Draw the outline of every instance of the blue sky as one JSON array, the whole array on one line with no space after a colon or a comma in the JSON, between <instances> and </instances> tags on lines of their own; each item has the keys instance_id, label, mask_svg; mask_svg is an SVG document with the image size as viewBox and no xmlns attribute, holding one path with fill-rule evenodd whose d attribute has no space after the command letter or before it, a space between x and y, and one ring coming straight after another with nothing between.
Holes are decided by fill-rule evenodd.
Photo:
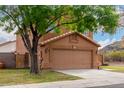
<instances>
[{"instance_id":1,"label":"blue sky","mask_svg":"<svg viewBox=\"0 0 124 93\"><path fill-rule=\"evenodd\" d=\"M8 33L2 29L4 28L2 27L0 27L0 44L8 41L12 41L16 39L16 37L14 33L16 32L14 31L10 32L12 33Z\"/></svg>"},{"instance_id":2,"label":"blue sky","mask_svg":"<svg viewBox=\"0 0 124 93\"><path fill-rule=\"evenodd\" d=\"M116 40L120 40L122 37L123 35L124 37L124 27L122 28L118 28L115 34L111 35L107 33L99 32L95 33L94 36L94 40L98 41L97 42L101 40L103 40L103 41L107 39L110 39L111 40L115 38Z\"/></svg>"},{"instance_id":3,"label":"blue sky","mask_svg":"<svg viewBox=\"0 0 124 93\"><path fill-rule=\"evenodd\" d=\"M116 41L122 40L121 39L124 35L124 27L121 27L117 29L115 34L111 35L107 33L99 32L95 33L94 36L94 40L100 44L101 44L102 48L103 47Z\"/></svg>"}]
</instances>

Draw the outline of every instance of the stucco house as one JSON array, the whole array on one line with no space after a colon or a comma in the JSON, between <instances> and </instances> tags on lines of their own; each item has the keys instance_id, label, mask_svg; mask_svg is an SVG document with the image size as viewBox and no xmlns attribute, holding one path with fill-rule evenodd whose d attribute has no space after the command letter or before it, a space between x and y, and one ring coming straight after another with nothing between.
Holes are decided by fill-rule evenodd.
<instances>
[{"instance_id":1,"label":"stucco house","mask_svg":"<svg viewBox=\"0 0 124 93\"><path fill-rule=\"evenodd\" d=\"M12 41L8 41L0 44L0 63L3 64L4 64L4 68L15 68L16 64L16 63L15 59L16 61L15 57L16 45L16 40Z\"/></svg>"},{"instance_id":2,"label":"stucco house","mask_svg":"<svg viewBox=\"0 0 124 93\"><path fill-rule=\"evenodd\" d=\"M90 33L86 35L81 35L83 34L76 32L72 32L66 32L62 34L58 35L59 34L53 33L53 32L46 35L42 37L39 43L39 47L38 50L40 54L42 53L42 55L40 55L38 56L39 60L43 60L42 64L38 64L41 65L41 68L52 69L82 69L97 68L101 64L101 60L99 60L98 47L100 47L100 45L95 42L94 42L92 38L93 38L92 33ZM25 48L22 40L20 36L17 36L16 41L16 68L21 68L28 67L29 65L27 58L28 53ZM24 56L25 55L27 56Z\"/></svg>"}]
</instances>

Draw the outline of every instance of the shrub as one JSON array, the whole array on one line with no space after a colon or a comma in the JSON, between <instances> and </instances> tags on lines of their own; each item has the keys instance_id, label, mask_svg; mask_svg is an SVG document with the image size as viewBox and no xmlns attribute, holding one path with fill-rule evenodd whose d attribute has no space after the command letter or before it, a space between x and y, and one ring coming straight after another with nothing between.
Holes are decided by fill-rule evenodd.
<instances>
[{"instance_id":1,"label":"shrub","mask_svg":"<svg viewBox=\"0 0 124 93\"><path fill-rule=\"evenodd\" d=\"M104 55L105 61L124 61L124 50L122 51L110 51L105 53Z\"/></svg>"}]
</instances>

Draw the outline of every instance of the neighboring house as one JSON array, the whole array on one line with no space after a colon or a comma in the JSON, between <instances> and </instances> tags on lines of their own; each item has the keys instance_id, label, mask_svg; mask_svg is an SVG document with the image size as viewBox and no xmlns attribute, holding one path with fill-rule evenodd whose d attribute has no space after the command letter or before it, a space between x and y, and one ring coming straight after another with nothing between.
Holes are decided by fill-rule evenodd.
<instances>
[{"instance_id":1,"label":"neighboring house","mask_svg":"<svg viewBox=\"0 0 124 93\"><path fill-rule=\"evenodd\" d=\"M42 60L43 58L43 61L41 65L42 68L59 69L74 69L91 68L99 68L97 67L101 64L101 60L100 62L98 52L98 47L100 47L100 45L93 41L92 37L92 33L88 34L88 37L77 32L67 32L60 35L59 35L55 33L50 33L41 38L41 41L43 42L39 42L39 47L38 52L39 50L40 54L42 53L42 55L39 55L39 60ZM29 64L26 62L28 62L27 57L28 57L27 55L28 53L25 48L22 40L20 36L17 36L16 49L16 67L19 68L27 67ZM25 55L26 53L26 56L24 57L19 56L21 55ZM25 65L26 64L26 67Z\"/></svg>"},{"instance_id":2,"label":"neighboring house","mask_svg":"<svg viewBox=\"0 0 124 93\"><path fill-rule=\"evenodd\" d=\"M15 52L16 50L16 40L12 41L10 41L0 44L0 62L4 63L6 69L7 68L15 68L16 66Z\"/></svg>"},{"instance_id":3,"label":"neighboring house","mask_svg":"<svg viewBox=\"0 0 124 93\"><path fill-rule=\"evenodd\" d=\"M10 41L0 44L0 53L3 52L1 53L6 53L15 52L16 50L16 40L12 41Z\"/></svg>"}]
</instances>

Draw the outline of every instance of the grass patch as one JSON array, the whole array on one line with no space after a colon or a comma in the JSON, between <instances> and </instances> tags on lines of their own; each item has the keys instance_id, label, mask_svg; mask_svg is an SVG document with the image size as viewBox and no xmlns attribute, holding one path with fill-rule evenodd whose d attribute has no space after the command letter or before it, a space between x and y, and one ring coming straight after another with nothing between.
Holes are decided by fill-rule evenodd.
<instances>
[{"instance_id":1,"label":"grass patch","mask_svg":"<svg viewBox=\"0 0 124 93\"><path fill-rule=\"evenodd\" d=\"M102 66L99 68L107 70L108 69L111 71L120 72L124 72L124 66Z\"/></svg>"},{"instance_id":2,"label":"grass patch","mask_svg":"<svg viewBox=\"0 0 124 93\"><path fill-rule=\"evenodd\" d=\"M28 69L2 69L4 70L0 70L0 86L6 85L10 85L23 84L39 83L46 82L58 81L69 80L73 80L82 79L76 76L67 75L62 73L49 70L44 70L38 75L34 75L30 74Z\"/></svg>"}]
</instances>

